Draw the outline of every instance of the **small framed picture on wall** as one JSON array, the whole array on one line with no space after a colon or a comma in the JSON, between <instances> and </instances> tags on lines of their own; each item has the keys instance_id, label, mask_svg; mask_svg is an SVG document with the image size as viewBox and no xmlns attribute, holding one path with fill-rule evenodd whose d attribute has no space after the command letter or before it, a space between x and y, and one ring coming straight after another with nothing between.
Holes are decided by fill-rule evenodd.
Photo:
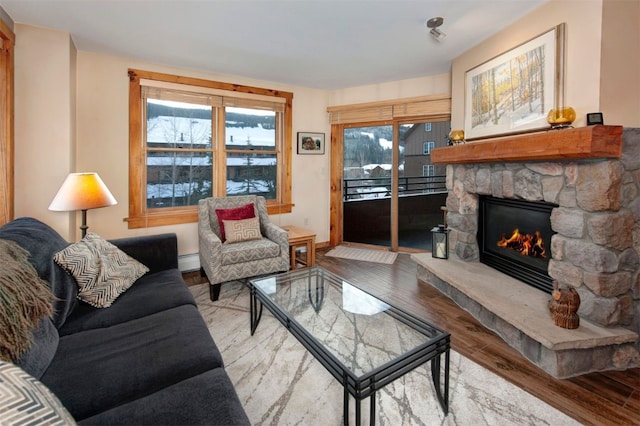
<instances>
[{"instance_id":1,"label":"small framed picture on wall","mask_svg":"<svg viewBox=\"0 0 640 426\"><path fill-rule=\"evenodd\" d=\"M325 133L298 132L297 143L297 154L303 154L320 155L325 153Z\"/></svg>"}]
</instances>

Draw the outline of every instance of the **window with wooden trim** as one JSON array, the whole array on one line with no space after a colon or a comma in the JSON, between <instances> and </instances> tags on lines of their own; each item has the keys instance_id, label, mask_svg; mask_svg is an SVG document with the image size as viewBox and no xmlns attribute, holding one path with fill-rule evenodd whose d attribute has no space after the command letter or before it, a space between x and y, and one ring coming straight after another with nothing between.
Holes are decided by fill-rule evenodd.
<instances>
[{"instance_id":1,"label":"window with wooden trim","mask_svg":"<svg viewBox=\"0 0 640 426\"><path fill-rule=\"evenodd\" d=\"M129 69L130 85L130 162L129 215L127 219L130 228L156 226L197 221L197 206L199 200L207 197L255 194L266 197L269 214L291 212L291 137L292 93Z\"/></svg>"}]
</instances>

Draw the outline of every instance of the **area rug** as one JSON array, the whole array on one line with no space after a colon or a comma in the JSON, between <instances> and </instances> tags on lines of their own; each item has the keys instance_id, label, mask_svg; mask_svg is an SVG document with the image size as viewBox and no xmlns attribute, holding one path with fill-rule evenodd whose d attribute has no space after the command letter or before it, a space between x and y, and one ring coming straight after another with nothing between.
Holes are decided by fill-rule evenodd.
<instances>
[{"instance_id":1,"label":"area rug","mask_svg":"<svg viewBox=\"0 0 640 426\"><path fill-rule=\"evenodd\" d=\"M381 250L366 249L344 246L338 246L326 253L326 256L328 256L363 261L388 264L393 264L397 257L397 253Z\"/></svg>"},{"instance_id":2,"label":"area rug","mask_svg":"<svg viewBox=\"0 0 640 426\"><path fill-rule=\"evenodd\" d=\"M343 407L343 388L333 377L297 340L281 323L265 310L254 336L249 333L249 289L241 281L223 284L219 301L211 302L207 283L190 287L213 338L222 353L226 368L252 425L342 425ZM573 419L459 354L451 350L450 383L450 411L446 418L436 398L428 365L422 366L391 383L377 393L376 424L382 425L578 425ZM368 423L368 401L364 400L362 407L364 420ZM350 401L351 424L354 424L354 402Z\"/></svg>"}]
</instances>

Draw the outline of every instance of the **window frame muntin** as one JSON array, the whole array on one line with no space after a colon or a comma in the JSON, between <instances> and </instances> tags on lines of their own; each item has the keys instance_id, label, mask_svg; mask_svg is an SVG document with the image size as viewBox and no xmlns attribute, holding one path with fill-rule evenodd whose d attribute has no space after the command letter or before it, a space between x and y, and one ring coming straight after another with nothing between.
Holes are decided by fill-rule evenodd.
<instances>
[{"instance_id":1,"label":"window frame muntin","mask_svg":"<svg viewBox=\"0 0 640 426\"><path fill-rule=\"evenodd\" d=\"M132 69L128 69L129 81L129 215L126 219L129 228L139 228L197 222L198 218L197 206L185 206L156 209L147 209L145 193L142 189L146 183L146 140L143 136L146 120L146 108L142 104L140 79L145 79L241 93L251 95L266 96L283 99L284 110L281 114L282 118L282 145L280 150L276 149L282 160L278 163L277 182L278 188L276 200L267 200L267 209L269 214L290 213L292 208L291 197L291 157L292 135L292 107L293 93L281 91L161 73ZM220 175L226 177L226 154L221 153L220 147L212 146L211 151L214 155L213 169L215 182L212 191L213 195L226 193L226 179L220 179ZM225 129L219 124L224 122L224 108L219 108L217 114L212 114L212 132L217 131L217 140Z\"/></svg>"},{"instance_id":2,"label":"window frame muntin","mask_svg":"<svg viewBox=\"0 0 640 426\"><path fill-rule=\"evenodd\" d=\"M435 141L431 141L429 140L423 142L423 156L426 156L431 154L431 150L435 148L436 144L435 145Z\"/></svg>"},{"instance_id":3,"label":"window frame muntin","mask_svg":"<svg viewBox=\"0 0 640 426\"><path fill-rule=\"evenodd\" d=\"M435 176L435 165L433 164L423 164L422 167L422 177L431 177ZM425 174L425 166L428 170L432 171L432 173L429 173Z\"/></svg>"}]
</instances>

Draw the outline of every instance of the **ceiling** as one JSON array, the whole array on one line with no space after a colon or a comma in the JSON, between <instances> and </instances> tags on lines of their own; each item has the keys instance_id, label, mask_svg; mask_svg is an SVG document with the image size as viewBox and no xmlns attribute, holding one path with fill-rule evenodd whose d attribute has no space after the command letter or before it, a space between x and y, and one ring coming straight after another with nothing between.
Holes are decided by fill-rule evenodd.
<instances>
[{"instance_id":1,"label":"ceiling","mask_svg":"<svg viewBox=\"0 0 640 426\"><path fill-rule=\"evenodd\" d=\"M78 50L112 55L175 67L328 90L380 83L449 72L452 59L549 0L343 0L339 1L319 0L258 1L240 0L0 0L0 5L15 22L64 31L70 34ZM440 29L448 36L440 42L431 37L425 24L428 19L437 16L445 18Z\"/></svg>"}]
</instances>

